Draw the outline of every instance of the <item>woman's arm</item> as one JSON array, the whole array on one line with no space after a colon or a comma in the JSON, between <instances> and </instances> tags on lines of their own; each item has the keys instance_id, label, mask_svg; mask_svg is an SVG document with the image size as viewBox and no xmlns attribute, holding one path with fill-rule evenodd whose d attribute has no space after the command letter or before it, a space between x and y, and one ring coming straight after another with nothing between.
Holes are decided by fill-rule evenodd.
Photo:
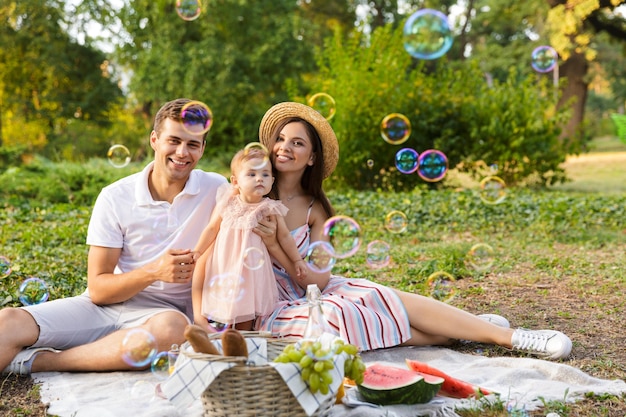
<instances>
[{"instance_id":1,"label":"woman's arm","mask_svg":"<svg viewBox=\"0 0 626 417\"><path fill-rule=\"evenodd\" d=\"M281 247L288 257L293 265L296 272L296 276L301 280L305 278L308 272L308 269L306 263L301 257L294 239L292 237L283 217L281 216L276 216L277 224L277 231L276 233L277 239Z\"/></svg>"},{"instance_id":2,"label":"woman's arm","mask_svg":"<svg viewBox=\"0 0 626 417\"><path fill-rule=\"evenodd\" d=\"M259 221L259 226L253 230L260 235L269 252L275 259L285 270L290 277L296 277L297 273L289 258L280 245L277 240L277 221L274 215L269 218ZM311 228L311 241L319 240L319 237L322 235L323 225L327 217L322 207L319 203L315 203L310 216L309 221ZM330 278L330 272L319 272L308 268L307 277L303 280L293 280L300 286L305 289L308 284L316 284L322 290L326 287Z\"/></svg>"}]
</instances>

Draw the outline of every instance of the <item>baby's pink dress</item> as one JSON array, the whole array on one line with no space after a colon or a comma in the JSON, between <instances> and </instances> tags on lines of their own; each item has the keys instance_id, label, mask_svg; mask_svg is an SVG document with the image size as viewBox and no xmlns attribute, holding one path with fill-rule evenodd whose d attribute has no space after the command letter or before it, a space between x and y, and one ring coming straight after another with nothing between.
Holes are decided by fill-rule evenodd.
<instances>
[{"instance_id":1,"label":"baby's pink dress","mask_svg":"<svg viewBox=\"0 0 626 417\"><path fill-rule=\"evenodd\" d=\"M251 320L258 316L264 316L272 313L278 300L278 291L270 256L260 236L253 231L259 220L270 215L284 216L289 209L279 201L264 197L260 203L252 204L243 202L230 184L223 184L217 192L217 204L215 208L222 217L221 225L212 249L212 255L207 258L202 303L202 312L207 318L221 323L230 324Z\"/></svg>"}]
</instances>

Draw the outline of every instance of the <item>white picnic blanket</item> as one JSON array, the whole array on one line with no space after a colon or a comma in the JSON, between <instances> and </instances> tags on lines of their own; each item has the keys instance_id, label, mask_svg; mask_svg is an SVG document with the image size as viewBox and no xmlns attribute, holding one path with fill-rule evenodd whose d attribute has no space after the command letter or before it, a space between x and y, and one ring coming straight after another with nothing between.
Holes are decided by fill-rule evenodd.
<instances>
[{"instance_id":1,"label":"white picnic blanket","mask_svg":"<svg viewBox=\"0 0 626 417\"><path fill-rule=\"evenodd\" d=\"M620 395L626 393L626 383L622 380L606 380L592 377L578 369L561 363L529 358L489 357L460 353L446 348L434 347L398 347L362 353L365 362L391 362L403 367L406 358L425 362L455 377L499 393L501 400L519 409L532 410L541 407L545 401L564 401L573 402L581 399L588 393ZM164 381L149 372L71 373L48 372L33 374L34 381L41 384L40 394L43 402L49 404L49 414L65 417L109 417L124 415L143 417L201 417L203 412L201 401L195 400L182 412L172 402L155 394L156 387ZM329 417L406 417L420 415L435 417L459 417L454 408L464 408L477 405L470 400L461 400L442 397L437 397L428 404L387 406L383 407L361 405L353 408L345 405L336 405L330 410ZM354 391L349 391L348 399L359 399Z\"/></svg>"}]
</instances>

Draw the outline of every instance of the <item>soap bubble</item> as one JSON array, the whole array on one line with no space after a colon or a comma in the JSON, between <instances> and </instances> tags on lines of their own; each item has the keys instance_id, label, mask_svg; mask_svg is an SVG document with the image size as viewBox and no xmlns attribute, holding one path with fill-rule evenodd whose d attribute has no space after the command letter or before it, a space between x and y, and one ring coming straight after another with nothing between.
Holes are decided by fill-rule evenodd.
<instances>
[{"instance_id":1,"label":"soap bubble","mask_svg":"<svg viewBox=\"0 0 626 417\"><path fill-rule=\"evenodd\" d=\"M131 388L130 393L131 398L145 400L146 398L151 399L155 395L156 387L151 383L144 380L140 380L135 382ZM86 417L100 416L102 414L92 414L84 416Z\"/></svg>"},{"instance_id":2,"label":"soap bubble","mask_svg":"<svg viewBox=\"0 0 626 417\"><path fill-rule=\"evenodd\" d=\"M107 152L107 157L109 162L113 167L118 168L122 168L128 165L131 159L130 152L126 146L120 144L116 144L111 146Z\"/></svg>"},{"instance_id":3,"label":"soap bubble","mask_svg":"<svg viewBox=\"0 0 626 417\"><path fill-rule=\"evenodd\" d=\"M439 58L445 54L451 47L453 40L452 33L449 26L447 17L442 13L438 11L430 9L422 9L412 14L405 23L403 30L404 49L414 58L430 60Z\"/></svg>"},{"instance_id":4,"label":"soap bubble","mask_svg":"<svg viewBox=\"0 0 626 417\"><path fill-rule=\"evenodd\" d=\"M536 72L544 73L552 71L557 65L558 55L555 49L550 46L539 46L532 51L531 58L531 65Z\"/></svg>"},{"instance_id":5,"label":"soap bubble","mask_svg":"<svg viewBox=\"0 0 626 417\"><path fill-rule=\"evenodd\" d=\"M308 100L308 105L312 108L320 113L324 117L328 120L332 119L336 111L336 106L335 101L331 95L324 93L318 93L311 96Z\"/></svg>"},{"instance_id":6,"label":"soap bubble","mask_svg":"<svg viewBox=\"0 0 626 417\"><path fill-rule=\"evenodd\" d=\"M333 248L335 257L340 258L346 258L355 254L359 249L361 242L361 230L359 224L353 219L347 216L338 215L327 219L323 226L323 236L325 236Z\"/></svg>"},{"instance_id":7,"label":"soap bubble","mask_svg":"<svg viewBox=\"0 0 626 417\"><path fill-rule=\"evenodd\" d=\"M444 302L448 302L452 300L456 294L456 290L454 286L455 277L448 273L441 270L430 275L427 280L427 284L430 290L430 296L435 299Z\"/></svg>"},{"instance_id":8,"label":"soap bubble","mask_svg":"<svg viewBox=\"0 0 626 417\"><path fill-rule=\"evenodd\" d=\"M139 368L150 364L157 352L157 344L153 334L142 328L133 328L127 332L122 342L121 351L122 349L122 359L130 366Z\"/></svg>"},{"instance_id":9,"label":"soap bubble","mask_svg":"<svg viewBox=\"0 0 626 417\"><path fill-rule=\"evenodd\" d=\"M186 21L192 21L198 18L201 14L202 8L201 0L176 0L176 9L178 16L182 19Z\"/></svg>"},{"instance_id":10,"label":"soap bubble","mask_svg":"<svg viewBox=\"0 0 626 417\"><path fill-rule=\"evenodd\" d=\"M500 178L496 176L488 176L481 180L480 185L480 197L483 202L487 204L494 205L503 202L506 197L506 185L504 181Z\"/></svg>"},{"instance_id":11,"label":"soap bubble","mask_svg":"<svg viewBox=\"0 0 626 417\"><path fill-rule=\"evenodd\" d=\"M196 135L199 134L203 134L209 131L213 122L213 115L211 110L205 103L193 100L185 104L181 110L181 123L183 127L188 133ZM200 126L200 131L195 129Z\"/></svg>"},{"instance_id":12,"label":"soap bubble","mask_svg":"<svg viewBox=\"0 0 626 417\"><path fill-rule=\"evenodd\" d=\"M494 261L494 252L493 248L489 245L484 243L480 243L473 245L466 255L466 261L468 265L478 272L483 272L489 269L493 265Z\"/></svg>"},{"instance_id":13,"label":"soap bubble","mask_svg":"<svg viewBox=\"0 0 626 417\"><path fill-rule=\"evenodd\" d=\"M394 145L398 145L407 141L411 133L411 124L407 117L399 113L391 113L383 118L380 126L382 138L388 143Z\"/></svg>"},{"instance_id":14,"label":"soap bubble","mask_svg":"<svg viewBox=\"0 0 626 417\"><path fill-rule=\"evenodd\" d=\"M260 248L256 247L249 247L244 250L243 257L243 263L245 267L251 270L258 270L263 266L265 262L265 258L264 253Z\"/></svg>"},{"instance_id":15,"label":"soap bubble","mask_svg":"<svg viewBox=\"0 0 626 417\"><path fill-rule=\"evenodd\" d=\"M410 148L404 148L399 150L396 154L395 159L395 164L398 171L404 174L410 174L415 172L418 168L418 153L414 149Z\"/></svg>"},{"instance_id":16,"label":"soap bubble","mask_svg":"<svg viewBox=\"0 0 626 417\"><path fill-rule=\"evenodd\" d=\"M441 180L446 174L448 170L448 158L440 151L431 149L423 152L418 159L418 164L417 173L424 181L431 182L435 182Z\"/></svg>"},{"instance_id":17,"label":"soap bubble","mask_svg":"<svg viewBox=\"0 0 626 417\"><path fill-rule=\"evenodd\" d=\"M244 148L244 155L247 156L249 155L253 156L253 161L259 160L257 161L259 162L252 165L251 166L252 169L261 169L265 167L269 161L269 151L264 145L259 142L249 142Z\"/></svg>"},{"instance_id":18,"label":"soap bubble","mask_svg":"<svg viewBox=\"0 0 626 417\"><path fill-rule=\"evenodd\" d=\"M19 288L19 299L22 304L26 306L40 304L46 302L49 297L49 291L47 283L40 278L30 277L22 282Z\"/></svg>"},{"instance_id":19,"label":"soap bubble","mask_svg":"<svg viewBox=\"0 0 626 417\"><path fill-rule=\"evenodd\" d=\"M204 305L222 304L226 302L235 303L241 301L244 295L245 281L243 277L238 274L230 272L221 273L210 278L208 283L205 284L204 294L208 297L208 302Z\"/></svg>"},{"instance_id":20,"label":"soap bubble","mask_svg":"<svg viewBox=\"0 0 626 417\"><path fill-rule=\"evenodd\" d=\"M163 351L157 353L154 357L151 362L151 371L154 376L158 379L163 380L167 379L170 373L170 366L169 361L168 352Z\"/></svg>"},{"instance_id":21,"label":"soap bubble","mask_svg":"<svg viewBox=\"0 0 626 417\"><path fill-rule=\"evenodd\" d=\"M307 252L306 259L308 265L312 271L321 273L330 271L336 263L336 259L332 245L325 241L316 241L311 243Z\"/></svg>"},{"instance_id":22,"label":"soap bubble","mask_svg":"<svg viewBox=\"0 0 626 417\"><path fill-rule=\"evenodd\" d=\"M368 244L366 251L366 260L369 267L375 269L383 268L389 264L391 258L390 255L390 246L387 242L380 240L374 240Z\"/></svg>"},{"instance_id":23,"label":"soap bubble","mask_svg":"<svg viewBox=\"0 0 626 417\"><path fill-rule=\"evenodd\" d=\"M3 256L0 256L0 279L6 278L10 275L12 271L12 267L10 262L9 259Z\"/></svg>"},{"instance_id":24,"label":"soap bubble","mask_svg":"<svg viewBox=\"0 0 626 417\"><path fill-rule=\"evenodd\" d=\"M396 234L404 232L408 226L408 221L407 217L403 212L396 210L392 210L387 214L385 218L384 227L390 232Z\"/></svg>"}]
</instances>

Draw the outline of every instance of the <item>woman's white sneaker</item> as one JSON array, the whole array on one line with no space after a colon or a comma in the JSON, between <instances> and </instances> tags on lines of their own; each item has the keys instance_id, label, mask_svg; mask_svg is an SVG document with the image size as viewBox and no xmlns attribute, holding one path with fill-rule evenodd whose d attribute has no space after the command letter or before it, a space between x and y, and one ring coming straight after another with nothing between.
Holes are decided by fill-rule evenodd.
<instances>
[{"instance_id":1,"label":"woman's white sneaker","mask_svg":"<svg viewBox=\"0 0 626 417\"><path fill-rule=\"evenodd\" d=\"M510 328L510 324L508 320L504 317L496 314L481 314L477 316L485 321L486 321L496 325L500 327L506 328Z\"/></svg>"},{"instance_id":2,"label":"woman's white sneaker","mask_svg":"<svg viewBox=\"0 0 626 417\"><path fill-rule=\"evenodd\" d=\"M572 344L570 338L561 332L552 330L538 330L516 329L513 334L511 341L512 349L532 353L545 358L554 359L562 359L568 357L571 352Z\"/></svg>"}]
</instances>

